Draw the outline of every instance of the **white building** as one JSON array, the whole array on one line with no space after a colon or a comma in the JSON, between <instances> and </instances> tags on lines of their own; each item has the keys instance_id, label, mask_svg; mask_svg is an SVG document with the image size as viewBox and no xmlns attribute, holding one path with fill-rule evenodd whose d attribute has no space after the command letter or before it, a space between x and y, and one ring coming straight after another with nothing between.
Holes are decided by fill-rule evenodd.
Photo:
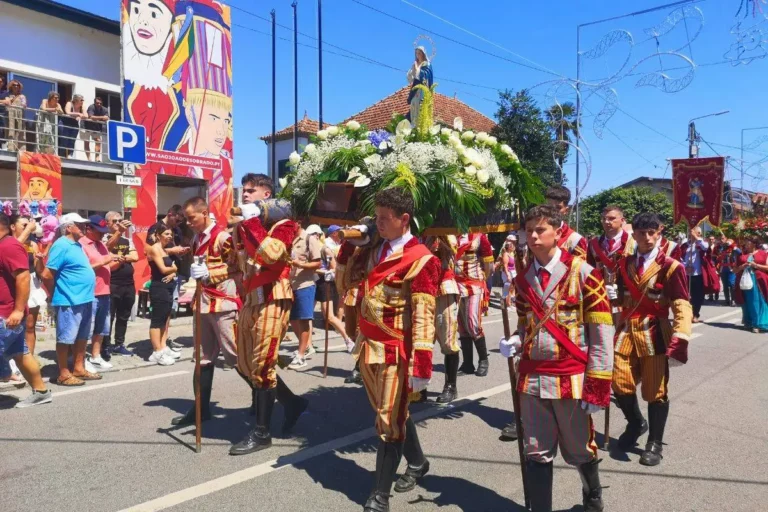
<instances>
[{"instance_id":1,"label":"white building","mask_svg":"<svg viewBox=\"0 0 768 512\"><path fill-rule=\"evenodd\" d=\"M121 120L120 27L118 21L104 18L49 0L0 0L0 33L5 44L0 45L0 75L6 84L15 78L23 84L29 110L25 115L28 137L27 151L35 151L35 111L50 91L58 91L62 108L76 93L84 96L86 109L99 95L109 109L111 119ZM115 184L115 176L122 173L122 165L96 162L94 153L87 159L81 134L75 144L75 151L71 158L62 158L63 205L65 212L77 211L84 215L122 209L122 187ZM204 192L199 181L161 175L158 180L158 213L164 213L170 206ZM12 152L0 150L0 199L16 198L17 176L17 155ZM119 13L119 1L109 0L114 4L116 17ZM6 137L0 129L0 140Z\"/></svg>"}]
</instances>

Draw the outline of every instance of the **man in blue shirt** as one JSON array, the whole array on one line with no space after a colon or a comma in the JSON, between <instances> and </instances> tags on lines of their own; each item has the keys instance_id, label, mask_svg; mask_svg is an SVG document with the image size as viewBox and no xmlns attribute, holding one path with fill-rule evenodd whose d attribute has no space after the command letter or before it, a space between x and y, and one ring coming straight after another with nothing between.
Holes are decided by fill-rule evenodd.
<instances>
[{"instance_id":1,"label":"man in blue shirt","mask_svg":"<svg viewBox=\"0 0 768 512\"><path fill-rule=\"evenodd\" d=\"M99 380L102 376L86 371L85 366L86 345L92 331L95 273L79 241L83 236L85 225L88 221L75 212L62 216L59 227L61 237L51 246L46 267L41 276L44 281L53 281L54 287L52 302L56 316L56 348L59 376L55 383L65 386L81 386L88 380ZM73 371L69 371L67 358L71 346L74 358Z\"/></svg>"}]
</instances>

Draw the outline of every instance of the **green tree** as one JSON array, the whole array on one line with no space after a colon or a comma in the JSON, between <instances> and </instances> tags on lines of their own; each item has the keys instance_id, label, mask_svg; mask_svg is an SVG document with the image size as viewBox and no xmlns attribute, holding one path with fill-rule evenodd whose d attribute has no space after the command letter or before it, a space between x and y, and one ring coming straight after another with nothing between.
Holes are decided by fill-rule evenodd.
<instances>
[{"instance_id":1,"label":"green tree","mask_svg":"<svg viewBox=\"0 0 768 512\"><path fill-rule=\"evenodd\" d=\"M562 104L556 104L550 107L545 113L545 118L554 132L555 140L555 155L560 167L562 171L570 149L571 135L578 136L578 130L575 107L570 101Z\"/></svg>"},{"instance_id":2,"label":"green tree","mask_svg":"<svg viewBox=\"0 0 768 512\"><path fill-rule=\"evenodd\" d=\"M560 182L560 173L553 157L556 153L555 149L554 134L551 126L545 119L543 113L527 90L522 90L516 93L508 90L499 93L499 108L496 115L498 123L491 134L510 145L518 156L524 168L541 180L546 187Z\"/></svg>"},{"instance_id":3,"label":"green tree","mask_svg":"<svg viewBox=\"0 0 768 512\"><path fill-rule=\"evenodd\" d=\"M603 232L600 219L603 208L611 204L620 206L624 212L627 222L631 221L632 217L638 213L645 212L657 213L666 226L670 226L673 218L673 204L663 192L654 192L651 188L643 187L618 188L618 187L599 192L582 200L580 206L580 231L586 235L597 235Z\"/></svg>"}]
</instances>

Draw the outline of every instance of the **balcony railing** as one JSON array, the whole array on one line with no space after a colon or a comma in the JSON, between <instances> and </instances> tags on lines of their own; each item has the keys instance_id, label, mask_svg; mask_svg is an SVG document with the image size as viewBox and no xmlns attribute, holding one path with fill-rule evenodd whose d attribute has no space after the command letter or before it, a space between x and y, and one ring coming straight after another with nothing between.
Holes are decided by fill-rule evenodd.
<instances>
[{"instance_id":1,"label":"balcony railing","mask_svg":"<svg viewBox=\"0 0 768 512\"><path fill-rule=\"evenodd\" d=\"M62 158L93 162L112 163L108 158L106 122L88 119L80 119L67 115L63 115L31 108L24 108L13 106L0 106L0 149L11 152L26 151L58 155Z\"/></svg>"}]
</instances>

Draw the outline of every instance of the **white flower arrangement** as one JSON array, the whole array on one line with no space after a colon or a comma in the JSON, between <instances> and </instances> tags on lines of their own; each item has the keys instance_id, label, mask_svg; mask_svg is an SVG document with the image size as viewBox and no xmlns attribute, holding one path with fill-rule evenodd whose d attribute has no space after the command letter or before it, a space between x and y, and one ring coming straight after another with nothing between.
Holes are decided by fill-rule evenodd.
<instances>
[{"instance_id":1,"label":"white flower arrangement","mask_svg":"<svg viewBox=\"0 0 768 512\"><path fill-rule=\"evenodd\" d=\"M298 152L294 151L289 155L289 165L294 166L298 165L301 160L301 158Z\"/></svg>"},{"instance_id":2,"label":"white flower arrangement","mask_svg":"<svg viewBox=\"0 0 768 512\"><path fill-rule=\"evenodd\" d=\"M330 126L325 130L328 132L329 136L335 136L339 134L339 128L336 126Z\"/></svg>"},{"instance_id":3,"label":"white flower arrangement","mask_svg":"<svg viewBox=\"0 0 768 512\"><path fill-rule=\"evenodd\" d=\"M475 133L470 130L463 132L461 136L461 139L465 141L472 141L475 137Z\"/></svg>"},{"instance_id":4,"label":"white flower arrangement","mask_svg":"<svg viewBox=\"0 0 768 512\"><path fill-rule=\"evenodd\" d=\"M351 130L357 130L361 127L360 123L354 120L351 120L346 123L346 127Z\"/></svg>"}]
</instances>

